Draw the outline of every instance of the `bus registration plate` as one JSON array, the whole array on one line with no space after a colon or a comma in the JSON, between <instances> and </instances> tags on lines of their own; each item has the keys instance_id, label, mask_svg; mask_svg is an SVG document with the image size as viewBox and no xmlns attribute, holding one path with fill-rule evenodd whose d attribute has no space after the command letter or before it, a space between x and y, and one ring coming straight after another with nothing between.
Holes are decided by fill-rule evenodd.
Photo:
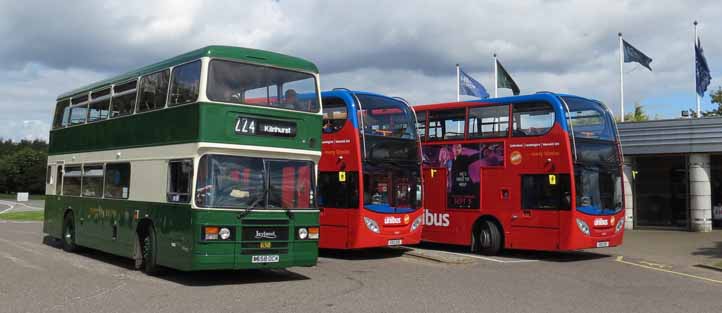
<instances>
[{"instance_id":1,"label":"bus registration plate","mask_svg":"<svg viewBox=\"0 0 722 313\"><path fill-rule=\"evenodd\" d=\"M400 239L393 239L388 241L388 246L393 246L402 245L402 240Z\"/></svg>"},{"instance_id":2,"label":"bus registration plate","mask_svg":"<svg viewBox=\"0 0 722 313\"><path fill-rule=\"evenodd\" d=\"M275 263L279 262L279 255L256 255L252 256L252 263Z\"/></svg>"},{"instance_id":3,"label":"bus registration plate","mask_svg":"<svg viewBox=\"0 0 722 313\"><path fill-rule=\"evenodd\" d=\"M597 248L600 248L609 247L609 241L600 241L596 243Z\"/></svg>"}]
</instances>

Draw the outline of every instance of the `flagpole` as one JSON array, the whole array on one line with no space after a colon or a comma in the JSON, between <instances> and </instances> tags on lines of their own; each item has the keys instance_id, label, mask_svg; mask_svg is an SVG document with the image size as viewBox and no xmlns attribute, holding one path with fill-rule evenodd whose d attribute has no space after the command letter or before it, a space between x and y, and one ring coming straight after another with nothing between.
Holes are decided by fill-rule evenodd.
<instances>
[{"instance_id":1,"label":"flagpole","mask_svg":"<svg viewBox=\"0 0 722 313\"><path fill-rule=\"evenodd\" d=\"M620 77L620 121L623 122L625 121L624 98L624 88L623 71L624 55L623 44L622 33L620 32L618 33L619 41L619 55Z\"/></svg>"},{"instance_id":2,"label":"flagpole","mask_svg":"<svg viewBox=\"0 0 722 313\"><path fill-rule=\"evenodd\" d=\"M695 62L693 63L695 67L695 85L696 107L696 117L699 118L701 117L701 105L700 103L701 101L699 93L697 93L697 68L696 64L697 60L696 51L699 38L698 37L698 30L697 28L698 22L695 20L693 24L694 25L695 35L694 43L695 51L694 55L695 57Z\"/></svg>"},{"instance_id":3,"label":"flagpole","mask_svg":"<svg viewBox=\"0 0 722 313\"><path fill-rule=\"evenodd\" d=\"M460 102L460 65L458 64L456 64L456 101L459 102Z\"/></svg>"},{"instance_id":4,"label":"flagpole","mask_svg":"<svg viewBox=\"0 0 722 313\"><path fill-rule=\"evenodd\" d=\"M496 53L493 54L494 66L494 98L497 98L498 96L498 66L497 57Z\"/></svg>"}]
</instances>

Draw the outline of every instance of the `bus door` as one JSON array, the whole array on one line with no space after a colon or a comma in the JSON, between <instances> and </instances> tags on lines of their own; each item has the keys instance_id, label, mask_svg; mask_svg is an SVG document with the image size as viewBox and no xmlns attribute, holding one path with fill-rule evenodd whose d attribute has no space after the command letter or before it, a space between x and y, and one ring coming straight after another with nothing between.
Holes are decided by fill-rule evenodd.
<instances>
[{"instance_id":1,"label":"bus door","mask_svg":"<svg viewBox=\"0 0 722 313\"><path fill-rule=\"evenodd\" d=\"M425 211L423 234L424 240L442 242L446 241L448 236L449 219L449 215L446 209L447 203L447 168L423 168L424 187L423 204Z\"/></svg>"},{"instance_id":2,"label":"bus door","mask_svg":"<svg viewBox=\"0 0 722 313\"><path fill-rule=\"evenodd\" d=\"M569 206L568 194L569 186L569 174L520 174L518 181L520 194L515 206L511 213L511 222L513 235L511 244L512 248L527 249L550 250L559 249L560 233L559 228L560 210L568 210Z\"/></svg>"}]
</instances>

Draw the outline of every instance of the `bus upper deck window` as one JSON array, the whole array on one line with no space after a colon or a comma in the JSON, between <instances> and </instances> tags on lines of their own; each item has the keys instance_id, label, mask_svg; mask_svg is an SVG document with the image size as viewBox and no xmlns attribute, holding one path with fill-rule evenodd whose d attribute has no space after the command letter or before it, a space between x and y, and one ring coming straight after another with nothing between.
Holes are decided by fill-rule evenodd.
<instances>
[{"instance_id":1,"label":"bus upper deck window","mask_svg":"<svg viewBox=\"0 0 722 313\"><path fill-rule=\"evenodd\" d=\"M168 107L193 102L198 98L201 65L200 61L197 61L179 66L174 68L172 73L171 90Z\"/></svg>"},{"instance_id":2,"label":"bus upper deck window","mask_svg":"<svg viewBox=\"0 0 722 313\"><path fill-rule=\"evenodd\" d=\"M551 105L543 102L532 102L528 103L518 103L513 105L512 113L513 115L513 136L528 136L541 135L546 133L553 127L555 120L555 114Z\"/></svg>"},{"instance_id":3,"label":"bus upper deck window","mask_svg":"<svg viewBox=\"0 0 722 313\"><path fill-rule=\"evenodd\" d=\"M327 97L323 99L323 133L332 133L337 131L341 129L344 125L348 117L347 109L346 104L343 99L336 97Z\"/></svg>"}]
</instances>

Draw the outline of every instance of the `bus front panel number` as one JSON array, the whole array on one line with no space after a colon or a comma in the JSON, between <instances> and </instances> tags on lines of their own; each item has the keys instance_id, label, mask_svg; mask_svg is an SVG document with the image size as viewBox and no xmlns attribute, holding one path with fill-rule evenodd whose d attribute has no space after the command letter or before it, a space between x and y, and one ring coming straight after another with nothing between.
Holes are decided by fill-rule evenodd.
<instances>
[{"instance_id":1,"label":"bus front panel number","mask_svg":"<svg viewBox=\"0 0 722 313\"><path fill-rule=\"evenodd\" d=\"M235 132L241 134L246 134L255 135L256 131L256 120L254 119L243 117L241 117L237 119L235 127Z\"/></svg>"}]
</instances>

